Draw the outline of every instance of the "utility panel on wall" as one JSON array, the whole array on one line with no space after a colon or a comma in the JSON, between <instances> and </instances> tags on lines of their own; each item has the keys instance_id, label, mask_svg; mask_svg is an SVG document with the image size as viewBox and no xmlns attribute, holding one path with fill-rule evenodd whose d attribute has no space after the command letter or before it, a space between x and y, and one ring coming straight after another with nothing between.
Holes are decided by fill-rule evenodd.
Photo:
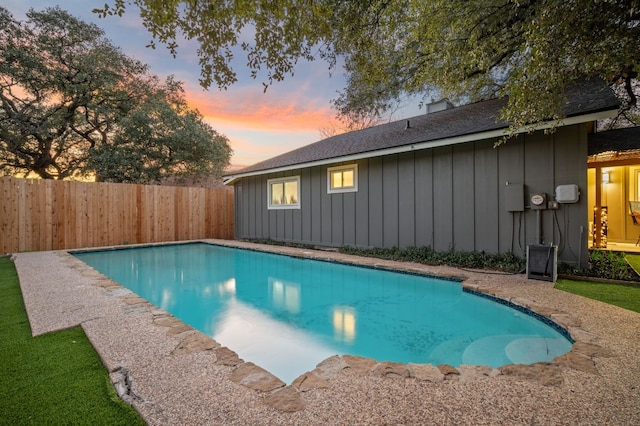
<instances>
[{"instance_id":1,"label":"utility panel on wall","mask_svg":"<svg viewBox=\"0 0 640 426\"><path fill-rule=\"evenodd\" d=\"M579 194L579 189L577 185L573 184L569 184L565 185L558 185L556 188L556 200L560 203L574 203L578 202L580 193Z\"/></svg>"},{"instance_id":2,"label":"utility panel on wall","mask_svg":"<svg viewBox=\"0 0 640 426\"><path fill-rule=\"evenodd\" d=\"M512 184L507 181L507 185L505 189L505 206L507 211L512 212L520 212L524 211L524 184Z\"/></svg>"},{"instance_id":3,"label":"utility panel on wall","mask_svg":"<svg viewBox=\"0 0 640 426\"><path fill-rule=\"evenodd\" d=\"M546 193L533 193L530 197L530 208L533 210L542 210L547 209L548 206L547 195Z\"/></svg>"}]
</instances>

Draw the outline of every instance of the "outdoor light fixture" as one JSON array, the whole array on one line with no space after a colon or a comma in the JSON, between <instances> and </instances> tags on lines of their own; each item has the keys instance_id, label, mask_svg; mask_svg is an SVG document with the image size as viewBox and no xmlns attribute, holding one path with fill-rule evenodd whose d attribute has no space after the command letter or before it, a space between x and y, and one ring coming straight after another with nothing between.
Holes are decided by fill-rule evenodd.
<instances>
[{"instance_id":1,"label":"outdoor light fixture","mask_svg":"<svg viewBox=\"0 0 640 426\"><path fill-rule=\"evenodd\" d=\"M610 172L606 171L603 171L602 174L602 183L605 184L609 184L610 182Z\"/></svg>"}]
</instances>

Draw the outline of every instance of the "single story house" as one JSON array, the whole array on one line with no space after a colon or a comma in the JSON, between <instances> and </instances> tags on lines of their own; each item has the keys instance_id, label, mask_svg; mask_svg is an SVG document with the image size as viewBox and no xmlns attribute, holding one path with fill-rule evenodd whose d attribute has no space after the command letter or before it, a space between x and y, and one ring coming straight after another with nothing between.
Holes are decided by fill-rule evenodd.
<instances>
[{"instance_id":1,"label":"single story house","mask_svg":"<svg viewBox=\"0 0 640 426\"><path fill-rule=\"evenodd\" d=\"M432 112L411 118L331 137L239 170L225 177L225 182L235 188L235 237L239 239L263 239L322 246L391 247L427 246L439 251L482 251L490 253L513 253L524 257L529 244L555 245L559 262L586 265L589 234L587 163L587 144L589 135L595 132L595 121L616 115L620 103L611 90L599 82L583 81L567 92L566 117L556 131L547 133L549 123L541 123L535 132L523 132L496 147L509 125L498 118L506 99L494 99Z\"/></svg>"}]
</instances>

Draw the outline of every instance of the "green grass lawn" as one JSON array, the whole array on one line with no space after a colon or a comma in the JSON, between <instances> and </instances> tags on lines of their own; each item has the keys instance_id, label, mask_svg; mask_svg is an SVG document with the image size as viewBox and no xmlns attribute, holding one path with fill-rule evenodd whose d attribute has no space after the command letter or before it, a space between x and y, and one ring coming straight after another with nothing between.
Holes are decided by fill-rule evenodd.
<instances>
[{"instance_id":1,"label":"green grass lawn","mask_svg":"<svg viewBox=\"0 0 640 426\"><path fill-rule=\"evenodd\" d=\"M625 259L630 266L640 275L640 255L630 254L626 253L628 254L625 254Z\"/></svg>"},{"instance_id":2,"label":"green grass lawn","mask_svg":"<svg viewBox=\"0 0 640 426\"><path fill-rule=\"evenodd\" d=\"M558 279L554 288L585 297L600 301L640 313L640 286L623 285L563 279Z\"/></svg>"},{"instance_id":3,"label":"green grass lawn","mask_svg":"<svg viewBox=\"0 0 640 426\"><path fill-rule=\"evenodd\" d=\"M108 374L99 357L81 328L77 327L36 337L32 337L24 306L17 276L13 263L6 257L0 260L0 425L144 425L144 422L133 408L119 399L109 380Z\"/></svg>"}]
</instances>

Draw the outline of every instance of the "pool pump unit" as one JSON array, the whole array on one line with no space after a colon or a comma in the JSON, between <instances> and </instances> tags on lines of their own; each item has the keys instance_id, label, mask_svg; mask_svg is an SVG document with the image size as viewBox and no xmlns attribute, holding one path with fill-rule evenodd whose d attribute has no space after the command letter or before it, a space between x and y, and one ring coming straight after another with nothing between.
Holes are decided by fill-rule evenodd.
<instances>
[{"instance_id":1,"label":"pool pump unit","mask_svg":"<svg viewBox=\"0 0 640 426\"><path fill-rule=\"evenodd\" d=\"M553 245L547 245L533 244L527 246L527 266L526 271L528 279L533 279L545 281L555 282L557 278L557 246Z\"/></svg>"}]
</instances>

